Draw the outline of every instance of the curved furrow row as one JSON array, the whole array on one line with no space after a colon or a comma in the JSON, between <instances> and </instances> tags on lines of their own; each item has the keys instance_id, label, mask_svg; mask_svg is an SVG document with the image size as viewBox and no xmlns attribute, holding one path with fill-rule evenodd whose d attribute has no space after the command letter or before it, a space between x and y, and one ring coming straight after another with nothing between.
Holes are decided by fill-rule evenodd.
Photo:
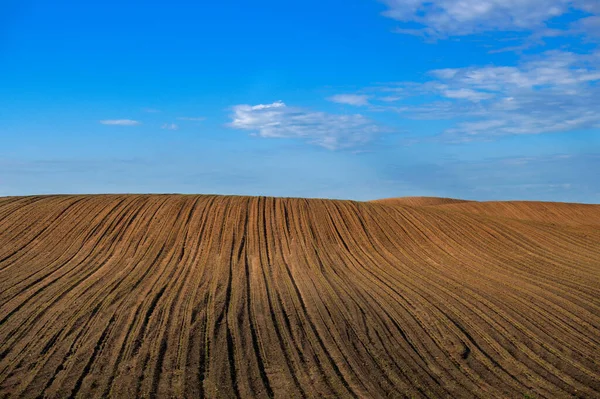
<instances>
[{"instance_id":1,"label":"curved furrow row","mask_svg":"<svg viewBox=\"0 0 600 399\"><path fill-rule=\"evenodd\" d=\"M239 397L364 397L541 398L600 397L600 254L599 207L590 205L539 203L482 203L430 198L397 199L368 203L328 200L260 197L168 195L105 195L101 196L57 196L0 198L0 397Z\"/></svg>"},{"instance_id":2,"label":"curved furrow row","mask_svg":"<svg viewBox=\"0 0 600 399\"><path fill-rule=\"evenodd\" d=\"M436 338L435 331L430 330L431 326L424 318L425 314L414 312L409 309L406 311L410 314L413 314L413 318L418 322L418 327L416 331L412 330L408 330L408 335L422 335L421 332L427 332L426 336L433 339L433 347L429 345L430 348L435 349L435 352L430 352L426 350L424 352L429 354L428 362L437 361L438 358L443 359L447 359L447 356L439 356L434 353L438 351L444 353L443 345L441 345L439 338ZM441 375L436 379L445 383L454 380L456 384L460 384L460 380L465 378L457 378L457 375ZM438 364L435 368L442 370L447 370L452 372L453 368L451 365ZM422 306L431 306L431 299L421 295L420 297L425 302L420 305ZM404 285L403 281L398 284L401 285L404 291L411 289L409 286ZM447 339L449 338L447 332L440 335ZM410 273L410 270L403 272L403 277L406 277L405 273ZM415 291L412 295L416 295ZM414 305L414 298L412 302Z\"/></svg>"},{"instance_id":3,"label":"curved furrow row","mask_svg":"<svg viewBox=\"0 0 600 399\"><path fill-rule=\"evenodd\" d=\"M110 250L104 251L97 251L98 242L87 256L72 267L63 267L70 270L69 278L57 278L48 284L45 288L52 284L57 285L58 292L48 293L50 298L37 314L34 320L39 322L32 324L30 330L21 328L21 334L29 333L38 335L50 329L52 324L59 320L68 324L75 323L75 327L89 315L89 309L94 308L91 313L92 317L97 313L101 306L105 307L110 304L102 290L111 289L113 283L102 284L97 291L92 288L95 281L94 274L98 277L106 275L106 266L110 255L114 258L116 254L118 264L120 251L119 246L114 246L118 239L109 239ZM80 303L79 312L73 313L66 313L72 303ZM127 229L117 229L116 233L126 235ZM83 268L88 262L95 266L91 268ZM61 288L61 283L70 282L69 286ZM46 343L45 352L53 353L47 349L48 345ZM51 342L55 340L54 335L49 341ZM98 258L98 254L104 256L104 258ZM87 298L92 297L91 302ZM104 236L100 235L100 240Z\"/></svg>"}]
</instances>

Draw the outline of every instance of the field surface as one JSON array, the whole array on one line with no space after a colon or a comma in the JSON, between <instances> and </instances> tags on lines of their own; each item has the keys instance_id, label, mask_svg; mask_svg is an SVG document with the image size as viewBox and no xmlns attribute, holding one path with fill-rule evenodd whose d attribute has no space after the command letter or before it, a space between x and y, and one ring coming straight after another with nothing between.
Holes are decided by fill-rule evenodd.
<instances>
[{"instance_id":1,"label":"field surface","mask_svg":"<svg viewBox=\"0 0 600 399\"><path fill-rule=\"evenodd\" d=\"M600 206L533 202L477 202L427 198L395 199L371 202L253 197L160 195L0 197L0 398L148 397L257 398L600 398Z\"/></svg>"}]
</instances>

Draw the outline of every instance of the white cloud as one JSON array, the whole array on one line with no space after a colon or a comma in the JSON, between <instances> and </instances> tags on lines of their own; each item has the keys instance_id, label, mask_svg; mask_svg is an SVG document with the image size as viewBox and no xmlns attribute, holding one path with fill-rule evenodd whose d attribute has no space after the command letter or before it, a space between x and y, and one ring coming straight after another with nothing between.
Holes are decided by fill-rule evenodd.
<instances>
[{"instance_id":1,"label":"white cloud","mask_svg":"<svg viewBox=\"0 0 600 399\"><path fill-rule=\"evenodd\" d=\"M369 96L365 95L355 94L338 94L328 98L329 101L342 104L346 104L356 106L365 106L369 104L368 102Z\"/></svg>"},{"instance_id":2,"label":"white cloud","mask_svg":"<svg viewBox=\"0 0 600 399\"><path fill-rule=\"evenodd\" d=\"M492 94L474 90L467 88L459 88L457 89L451 89L443 90L442 93L444 97L456 99L463 99L468 100L474 102L479 102L486 99L493 97Z\"/></svg>"},{"instance_id":3,"label":"white cloud","mask_svg":"<svg viewBox=\"0 0 600 399\"><path fill-rule=\"evenodd\" d=\"M178 130L178 125L173 123L166 123L161 126L161 129L170 130Z\"/></svg>"},{"instance_id":4,"label":"white cloud","mask_svg":"<svg viewBox=\"0 0 600 399\"><path fill-rule=\"evenodd\" d=\"M175 119L179 120L190 121L203 121L207 118L203 117L178 117Z\"/></svg>"},{"instance_id":5,"label":"white cloud","mask_svg":"<svg viewBox=\"0 0 600 399\"><path fill-rule=\"evenodd\" d=\"M529 32L545 30L547 22L554 18L577 10L592 13L600 13L600 7L597 0L380 0L389 7L383 14L407 25L397 29L398 33L436 37L457 36L489 31L518 31Z\"/></svg>"},{"instance_id":6,"label":"white cloud","mask_svg":"<svg viewBox=\"0 0 600 399\"><path fill-rule=\"evenodd\" d=\"M575 0L575 3L577 7L588 12L593 13L600 13L600 3L596 0Z\"/></svg>"},{"instance_id":7,"label":"white cloud","mask_svg":"<svg viewBox=\"0 0 600 399\"><path fill-rule=\"evenodd\" d=\"M157 109L151 108L143 108L143 111L147 113L160 113L161 111Z\"/></svg>"},{"instance_id":8,"label":"white cloud","mask_svg":"<svg viewBox=\"0 0 600 399\"><path fill-rule=\"evenodd\" d=\"M139 125L142 123L140 122L135 120L127 119L120 119L116 120L102 120L98 122L105 125L129 126L134 126Z\"/></svg>"},{"instance_id":9,"label":"white cloud","mask_svg":"<svg viewBox=\"0 0 600 399\"><path fill-rule=\"evenodd\" d=\"M391 85L387 88L375 88L380 94L371 100L373 110L397 112L408 118L428 120L452 119L461 121L445 132L444 137L451 141L467 141L479 139L489 139L500 135L533 134L600 128L600 54L580 54L556 51L550 51L526 59L516 66L476 66L460 68L432 70L428 73L433 79L421 83L409 82ZM390 90L399 90L404 94L395 101L390 101L388 94ZM418 101L410 100L414 96Z\"/></svg>"},{"instance_id":10,"label":"white cloud","mask_svg":"<svg viewBox=\"0 0 600 399\"><path fill-rule=\"evenodd\" d=\"M580 19L576 21L572 24L572 28L574 32L584 34L591 36L596 36L600 37L600 16L595 16L595 15ZM598 12L600 13L600 9Z\"/></svg>"},{"instance_id":11,"label":"white cloud","mask_svg":"<svg viewBox=\"0 0 600 399\"><path fill-rule=\"evenodd\" d=\"M260 137L271 138L299 138L331 150L351 147L366 143L375 134L383 131L383 129L367 118L359 114L345 115L313 111L295 107L289 107L284 103L279 101L271 104L247 105L237 105L233 107L232 121L229 126L238 129L248 130L257 132Z\"/></svg>"},{"instance_id":12,"label":"white cloud","mask_svg":"<svg viewBox=\"0 0 600 399\"><path fill-rule=\"evenodd\" d=\"M378 98L378 100L386 102L394 102L402 99L402 97L400 96L386 96Z\"/></svg>"},{"instance_id":13,"label":"white cloud","mask_svg":"<svg viewBox=\"0 0 600 399\"><path fill-rule=\"evenodd\" d=\"M585 85L590 82L600 80L600 72L597 67L598 56L592 55L585 55L568 52L550 51L527 60L516 66L492 66L434 70L429 73L437 79L436 84L465 91L483 90L495 93L514 91L542 90L551 88L561 90L578 86Z\"/></svg>"}]
</instances>

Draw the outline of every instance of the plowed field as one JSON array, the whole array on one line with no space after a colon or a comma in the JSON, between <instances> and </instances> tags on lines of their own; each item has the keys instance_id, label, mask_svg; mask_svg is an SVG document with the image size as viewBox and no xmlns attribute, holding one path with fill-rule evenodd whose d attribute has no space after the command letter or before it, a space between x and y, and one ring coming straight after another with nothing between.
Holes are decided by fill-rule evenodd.
<instances>
[{"instance_id":1,"label":"plowed field","mask_svg":"<svg viewBox=\"0 0 600 399\"><path fill-rule=\"evenodd\" d=\"M422 398L600 398L600 206L544 203L460 203L444 200L373 202L223 196L142 195L0 197L0 397L109 397L128 398L141 397Z\"/></svg>"}]
</instances>

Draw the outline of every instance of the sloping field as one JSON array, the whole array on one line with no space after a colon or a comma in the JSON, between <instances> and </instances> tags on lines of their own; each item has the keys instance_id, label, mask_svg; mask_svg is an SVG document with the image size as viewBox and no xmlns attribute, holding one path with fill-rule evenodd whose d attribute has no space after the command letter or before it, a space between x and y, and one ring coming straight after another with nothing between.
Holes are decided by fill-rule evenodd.
<instances>
[{"instance_id":1,"label":"sloping field","mask_svg":"<svg viewBox=\"0 0 600 399\"><path fill-rule=\"evenodd\" d=\"M470 201L450 198L432 197L399 197L395 198L388 198L371 201L373 203L377 203L389 205L421 206L433 206L472 202Z\"/></svg>"},{"instance_id":2,"label":"sloping field","mask_svg":"<svg viewBox=\"0 0 600 399\"><path fill-rule=\"evenodd\" d=\"M443 209L499 217L510 218L522 220L530 220L540 222L562 224L574 226L581 225L600 225L600 212L598 212L599 205L577 204L521 201L501 202L492 201L490 202L471 202L444 204L439 204L439 208Z\"/></svg>"},{"instance_id":3,"label":"sloping field","mask_svg":"<svg viewBox=\"0 0 600 399\"><path fill-rule=\"evenodd\" d=\"M390 397L493 398L600 398L600 230L599 226L548 223L475 213L450 208L397 206L346 201L221 196L137 195L16 197L0 199L0 397L213 397L314 397L371 398ZM583 222L600 216L600 206L545 204L553 212L581 212Z\"/></svg>"}]
</instances>

